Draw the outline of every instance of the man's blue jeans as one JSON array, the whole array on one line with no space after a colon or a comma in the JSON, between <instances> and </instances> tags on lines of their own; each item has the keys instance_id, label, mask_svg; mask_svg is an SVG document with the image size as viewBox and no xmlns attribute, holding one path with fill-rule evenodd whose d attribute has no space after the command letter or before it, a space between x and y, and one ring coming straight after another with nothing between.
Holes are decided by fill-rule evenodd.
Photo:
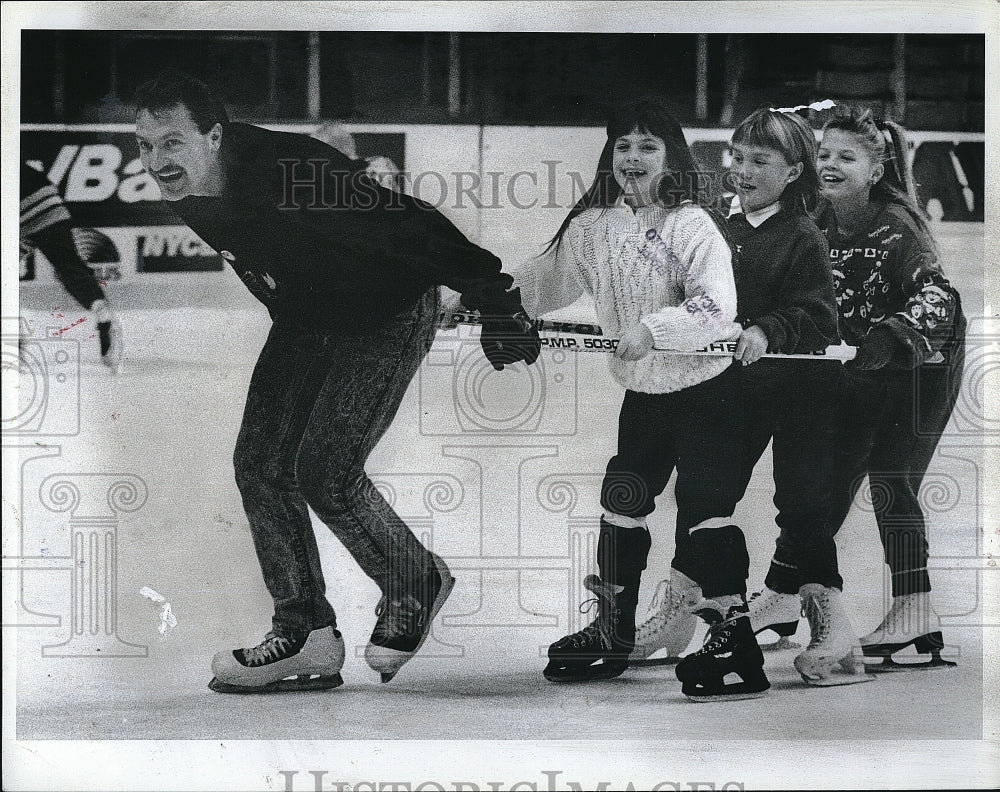
<instances>
[{"instance_id":1,"label":"man's blue jeans","mask_svg":"<svg viewBox=\"0 0 1000 792\"><path fill-rule=\"evenodd\" d=\"M399 315L387 324L368 330L357 328L344 332L306 327L287 319L274 322L251 378L244 415L234 454L235 474L265 582L275 604L273 627L280 635L309 631L337 623L334 611L326 597L320 558L307 507L311 507L383 591L403 580L418 580L434 566L427 551L387 503L364 471L366 459L392 422L407 388L433 340L438 304L437 288L429 290L411 311Z\"/></svg>"}]
</instances>

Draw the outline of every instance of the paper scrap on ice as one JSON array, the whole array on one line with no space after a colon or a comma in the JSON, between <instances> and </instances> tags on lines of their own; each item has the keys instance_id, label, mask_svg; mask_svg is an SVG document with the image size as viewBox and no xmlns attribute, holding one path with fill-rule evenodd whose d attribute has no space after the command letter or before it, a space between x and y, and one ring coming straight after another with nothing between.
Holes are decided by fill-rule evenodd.
<instances>
[{"instance_id":1,"label":"paper scrap on ice","mask_svg":"<svg viewBox=\"0 0 1000 792\"><path fill-rule=\"evenodd\" d=\"M160 623L158 627L158 631L162 636L177 626L177 618L173 615L170 604L164 597L154 590L145 586L140 589L140 594L154 602L162 604L160 616Z\"/></svg>"},{"instance_id":2,"label":"paper scrap on ice","mask_svg":"<svg viewBox=\"0 0 1000 792\"><path fill-rule=\"evenodd\" d=\"M158 628L161 635L164 635L171 630L177 625L177 620L172 613L170 603L166 602L164 604L160 615L161 623Z\"/></svg>"},{"instance_id":3,"label":"paper scrap on ice","mask_svg":"<svg viewBox=\"0 0 1000 792\"><path fill-rule=\"evenodd\" d=\"M139 594L155 602L165 602L165 598L154 590L145 586L140 589Z\"/></svg>"}]
</instances>

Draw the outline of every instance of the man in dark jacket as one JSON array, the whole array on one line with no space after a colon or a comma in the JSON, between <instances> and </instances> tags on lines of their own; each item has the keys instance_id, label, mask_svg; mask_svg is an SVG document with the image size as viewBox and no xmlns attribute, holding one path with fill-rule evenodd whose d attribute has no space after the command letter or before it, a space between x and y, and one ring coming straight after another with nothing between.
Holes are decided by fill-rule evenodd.
<instances>
[{"instance_id":1,"label":"man in dark jacket","mask_svg":"<svg viewBox=\"0 0 1000 792\"><path fill-rule=\"evenodd\" d=\"M422 545L382 497L364 471L366 459L389 425L434 336L441 283L461 293L464 306L483 314L483 349L494 368L537 359L540 343L498 258L469 242L445 217L418 199L384 189L365 175L365 165L310 137L230 122L224 109L202 82L172 70L141 86L137 94L136 132L141 160L179 216L232 266L253 294L266 306L274 322L253 374L234 457L236 475L265 582L275 602L273 629L259 646L215 655L211 688L223 693L339 686L345 648L326 591L307 506L335 533L383 593L365 660L388 681L420 647L454 583L445 563Z\"/></svg>"}]
</instances>

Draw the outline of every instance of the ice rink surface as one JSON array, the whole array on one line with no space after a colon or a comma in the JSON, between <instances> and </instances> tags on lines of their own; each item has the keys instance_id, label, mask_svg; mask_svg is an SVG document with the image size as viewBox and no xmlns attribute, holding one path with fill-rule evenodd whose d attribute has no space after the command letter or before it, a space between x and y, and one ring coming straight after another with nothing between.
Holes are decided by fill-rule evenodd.
<instances>
[{"instance_id":1,"label":"ice rink surface","mask_svg":"<svg viewBox=\"0 0 1000 792\"><path fill-rule=\"evenodd\" d=\"M117 378L103 368L86 321L59 337L80 342L79 434L62 437L21 437L20 554L22 569L17 638L17 739L97 740L242 739L804 739L983 739L983 641L996 642L996 627L982 627L982 573L976 571L983 527L979 507L994 491L981 477L980 438L968 427L982 398L982 377L966 378L966 397L939 448L925 486L936 604L955 669L880 676L870 683L825 689L807 688L791 665L796 649L767 655L770 696L749 702L695 705L683 698L671 666L630 670L616 681L556 686L541 678L546 645L587 620L577 611L597 529L599 480L614 445L621 390L611 381L603 356L545 351L540 368L485 375L463 356L477 350L454 334L441 335L367 469L401 514L451 564L458 582L423 651L384 686L359 655L373 626L378 592L323 525L315 522L328 587L348 648L342 689L274 696L224 696L208 691L210 657L218 650L256 644L269 628L271 612L232 475L231 456L253 362L267 332L267 314L225 273L188 307L171 306L172 294L118 292L127 334L127 362ZM873 516L860 502L838 537L846 601L858 634L874 629L885 608L887 578ZM947 273L960 290L968 317L983 316L983 225L945 224L937 228ZM737 515L751 551L751 591L760 588L776 535L768 453ZM670 565L674 508L670 484L650 522L654 543L640 598L641 611ZM54 291L22 294L22 314L35 338L78 319L67 298ZM178 626L160 636L161 605L139 595L148 586L168 600ZM52 394L50 409L77 410L72 386ZM112 508L110 490L117 479L131 482L125 508ZM80 500L68 506L56 484L71 480ZM101 568L96 581L80 570L90 562ZM802 620L795 640L808 643L808 626ZM116 611L113 633L107 636L108 610ZM84 538L74 558L73 532Z\"/></svg>"}]
</instances>

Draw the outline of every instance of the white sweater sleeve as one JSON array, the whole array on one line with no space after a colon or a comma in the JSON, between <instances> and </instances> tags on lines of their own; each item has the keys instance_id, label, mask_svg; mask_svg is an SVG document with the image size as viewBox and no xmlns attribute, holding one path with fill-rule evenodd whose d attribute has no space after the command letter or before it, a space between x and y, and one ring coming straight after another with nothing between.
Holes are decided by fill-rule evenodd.
<instances>
[{"instance_id":1,"label":"white sweater sleeve","mask_svg":"<svg viewBox=\"0 0 1000 792\"><path fill-rule=\"evenodd\" d=\"M521 303L527 313L532 317L540 316L572 304L583 294L585 288L580 271L583 260L580 235L572 223L568 228L557 248L553 248L527 262L513 273L514 285L520 289Z\"/></svg>"},{"instance_id":2,"label":"white sweater sleeve","mask_svg":"<svg viewBox=\"0 0 1000 792\"><path fill-rule=\"evenodd\" d=\"M687 263L687 273L684 280L684 301L678 306L667 306L640 319L649 329L653 337L655 347L683 351L694 351L716 341L733 339L739 335L740 327L734 321L737 309L737 298L732 266L731 249L708 215L701 214L699 226L682 252L682 261Z\"/></svg>"}]
</instances>

